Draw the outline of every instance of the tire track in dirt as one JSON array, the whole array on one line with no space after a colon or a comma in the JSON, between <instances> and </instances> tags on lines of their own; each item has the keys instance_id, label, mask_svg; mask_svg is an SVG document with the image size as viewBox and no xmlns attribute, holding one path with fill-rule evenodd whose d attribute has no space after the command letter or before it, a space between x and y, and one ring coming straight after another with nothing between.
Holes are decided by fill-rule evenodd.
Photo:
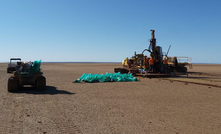
<instances>
[{"instance_id":1,"label":"tire track in dirt","mask_svg":"<svg viewBox=\"0 0 221 134\"><path fill-rule=\"evenodd\" d=\"M3 110L6 102L7 92L8 91L1 90L0 93L0 99L1 97L0 104L0 112L2 113ZM1 85L0 83L0 89L5 89L6 87L6 80L5 75L0 75L0 81Z\"/></svg>"},{"instance_id":2,"label":"tire track in dirt","mask_svg":"<svg viewBox=\"0 0 221 134\"><path fill-rule=\"evenodd\" d=\"M23 110L22 99L20 98L15 98L17 97L13 95L15 94L8 93L7 88L7 81L8 77L6 72L2 72L1 70L1 73L4 74L0 76L0 88L4 90L1 90L0 93L0 98L1 96L0 105L0 123L1 121L0 129L0 133L6 134L7 133L21 133L22 129L22 124L21 126L22 118L22 108Z\"/></svg>"},{"instance_id":3,"label":"tire track in dirt","mask_svg":"<svg viewBox=\"0 0 221 134\"><path fill-rule=\"evenodd\" d=\"M0 128L1 129L1 133L13 133L18 134L22 133L23 129L23 97L15 97L15 98L11 100L9 99L6 100L2 109L1 112L0 120L2 125L0 126L3 128ZM11 99L11 95L9 95L10 97Z\"/></svg>"},{"instance_id":4,"label":"tire track in dirt","mask_svg":"<svg viewBox=\"0 0 221 134\"><path fill-rule=\"evenodd\" d=\"M172 83L172 81L183 82L186 84L188 84L188 83L201 85L213 87L221 88L221 75L219 74L213 74L198 72L191 72L187 74L191 75L192 76L185 78L187 77L183 78L179 77L171 78L161 78L164 80L170 80Z\"/></svg>"},{"instance_id":5,"label":"tire track in dirt","mask_svg":"<svg viewBox=\"0 0 221 134\"><path fill-rule=\"evenodd\" d=\"M46 108L48 108L48 112L50 113L50 117L53 121L58 129L60 130L60 133L69 134L82 134L81 130L77 126L71 119L72 118L68 116L70 111L71 110L66 109L61 105L63 104L52 104L54 105L50 105Z\"/></svg>"},{"instance_id":6,"label":"tire track in dirt","mask_svg":"<svg viewBox=\"0 0 221 134\"><path fill-rule=\"evenodd\" d=\"M66 104L66 99L59 95L49 95L43 94L45 95L39 94L41 95L34 95L34 99L32 95L27 96L26 100L28 101L32 100L32 101L31 105L30 102L26 102L26 106L24 110L24 118L25 116L23 134L28 134L33 133L33 134L37 133L52 134L77 134L82 133L72 119L71 114L70 106Z\"/></svg>"},{"instance_id":7,"label":"tire track in dirt","mask_svg":"<svg viewBox=\"0 0 221 134\"><path fill-rule=\"evenodd\" d=\"M193 82L184 80L180 80L172 79L163 78L163 80L167 80L180 82L184 82L185 84L189 84L188 83L201 85L214 87L221 88L221 86L219 85L211 84L199 82Z\"/></svg>"},{"instance_id":8,"label":"tire track in dirt","mask_svg":"<svg viewBox=\"0 0 221 134\"><path fill-rule=\"evenodd\" d=\"M58 129L53 121L50 117L50 113L48 110L48 105L45 103L44 98L47 95L41 95L43 94L37 95L33 95L35 96L28 94L30 95L26 96L25 108L23 112L24 118L24 122L23 133L21 134L34 134L38 133L43 134L55 134L60 133L59 129Z\"/></svg>"},{"instance_id":9,"label":"tire track in dirt","mask_svg":"<svg viewBox=\"0 0 221 134\"><path fill-rule=\"evenodd\" d=\"M3 90L1 90L0 93L0 114L1 112L0 117L0 123L1 121L0 130L1 130L0 133L7 133L8 128L11 128L7 126L4 124L7 124L5 120L5 115L3 114L7 113L5 112L6 102L7 104L6 96L7 96L5 91ZM6 84L4 80L5 75L0 75L0 89L4 89L5 84ZM9 113L7 112L8 113L7 115L7 117ZM0 71L1 73L3 72L1 71Z\"/></svg>"}]
</instances>

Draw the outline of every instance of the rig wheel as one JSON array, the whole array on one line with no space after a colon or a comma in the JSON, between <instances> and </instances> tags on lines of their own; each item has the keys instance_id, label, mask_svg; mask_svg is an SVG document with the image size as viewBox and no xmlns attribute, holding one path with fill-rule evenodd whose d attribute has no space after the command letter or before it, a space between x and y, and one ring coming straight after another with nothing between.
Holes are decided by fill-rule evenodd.
<instances>
[{"instance_id":1,"label":"rig wheel","mask_svg":"<svg viewBox=\"0 0 221 134\"><path fill-rule=\"evenodd\" d=\"M9 68L7 68L7 73L10 73Z\"/></svg>"},{"instance_id":2,"label":"rig wheel","mask_svg":"<svg viewBox=\"0 0 221 134\"><path fill-rule=\"evenodd\" d=\"M18 80L15 80L15 78L11 77L8 79L8 92L13 92L18 90L18 83L19 85Z\"/></svg>"},{"instance_id":3,"label":"rig wheel","mask_svg":"<svg viewBox=\"0 0 221 134\"><path fill-rule=\"evenodd\" d=\"M46 86L46 79L43 75L42 77L36 80L35 84L35 88L38 90L45 90Z\"/></svg>"}]
</instances>

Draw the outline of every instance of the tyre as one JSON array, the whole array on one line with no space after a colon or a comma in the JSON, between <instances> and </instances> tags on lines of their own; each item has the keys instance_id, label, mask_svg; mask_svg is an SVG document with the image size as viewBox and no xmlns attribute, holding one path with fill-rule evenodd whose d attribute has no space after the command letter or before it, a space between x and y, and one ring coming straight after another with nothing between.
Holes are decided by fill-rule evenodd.
<instances>
[{"instance_id":1,"label":"tyre","mask_svg":"<svg viewBox=\"0 0 221 134\"><path fill-rule=\"evenodd\" d=\"M125 74L123 73L128 73L129 71L129 70L122 68L115 68L114 71L116 73L121 72L119 73Z\"/></svg>"},{"instance_id":2,"label":"tyre","mask_svg":"<svg viewBox=\"0 0 221 134\"><path fill-rule=\"evenodd\" d=\"M187 72L187 68L185 67L179 67L178 70L178 72L185 73Z\"/></svg>"},{"instance_id":3,"label":"tyre","mask_svg":"<svg viewBox=\"0 0 221 134\"><path fill-rule=\"evenodd\" d=\"M35 84L35 88L38 90L45 90L46 86L46 79L43 75L42 77L36 80Z\"/></svg>"},{"instance_id":4,"label":"tyre","mask_svg":"<svg viewBox=\"0 0 221 134\"><path fill-rule=\"evenodd\" d=\"M18 81L11 77L8 79L8 92L13 92L18 90Z\"/></svg>"},{"instance_id":5,"label":"tyre","mask_svg":"<svg viewBox=\"0 0 221 134\"><path fill-rule=\"evenodd\" d=\"M175 68L173 71L174 75L177 75L177 70Z\"/></svg>"},{"instance_id":6,"label":"tyre","mask_svg":"<svg viewBox=\"0 0 221 134\"><path fill-rule=\"evenodd\" d=\"M187 73L185 72L187 72L187 68L185 66L183 69L183 72Z\"/></svg>"},{"instance_id":7,"label":"tyre","mask_svg":"<svg viewBox=\"0 0 221 134\"><path fill-rule=\"evenodd\" d=\"M7 68L7 73L10 73L9 68Z\"/></svg>"},{"instance_id":8,"label":"tyre","mask_svg":"<svg viewBox=\"0 0 221 134\"><path fill-rule=\"evenodd\" d=\"M23 85L21 84L19 84L19 89L22 89L23 87Z\"/></svg>"}]
</instances>

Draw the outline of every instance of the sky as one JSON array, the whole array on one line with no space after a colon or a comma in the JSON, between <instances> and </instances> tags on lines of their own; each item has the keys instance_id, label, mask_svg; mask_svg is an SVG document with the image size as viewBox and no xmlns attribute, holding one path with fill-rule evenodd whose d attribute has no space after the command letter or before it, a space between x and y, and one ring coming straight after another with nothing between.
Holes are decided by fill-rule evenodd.
<instances>
[{"instance_id":1,"label":"sky","mask_svg":"<svg viewBox=\"0 0 221 134\"><path fill-rule=\"evenodd\" d=\"M168 56L184 56L192 58L192 63L212 63L221 64L221 0L0 0L0 62L8 62L11 57L19 57L24 61L42 60L42 62L120 62L127 57L133 56L135 51L139 53L148 48L151 35L150 29L155 30L155 34L157 45L162 47L164 53L171 46ZM149 56L149 51L143 54Z\"/></svg>"}]
</instances>

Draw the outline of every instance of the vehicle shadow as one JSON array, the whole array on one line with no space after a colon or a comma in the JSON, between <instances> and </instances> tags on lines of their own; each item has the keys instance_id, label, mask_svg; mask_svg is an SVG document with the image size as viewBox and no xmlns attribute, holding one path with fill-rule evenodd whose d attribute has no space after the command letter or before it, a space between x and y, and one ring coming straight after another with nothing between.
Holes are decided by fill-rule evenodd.
<instances>
[{"instance_id":1,"label":"vehicle shadow","mask_svg":"<svg viewBox=\"0 0 221 134\"><path fill-rule=\"evenodd\" d=\"M20 89L16 92L14 93L19 93L34 94L48 94L52 95L59 94L65 94L72 95L77 93L73 93L63 90L57 90L57 88L53 86L46 86L46 89L41 91L39 90L37 90L33 87L24 87Z\"/></svg>"}]
</instances>

